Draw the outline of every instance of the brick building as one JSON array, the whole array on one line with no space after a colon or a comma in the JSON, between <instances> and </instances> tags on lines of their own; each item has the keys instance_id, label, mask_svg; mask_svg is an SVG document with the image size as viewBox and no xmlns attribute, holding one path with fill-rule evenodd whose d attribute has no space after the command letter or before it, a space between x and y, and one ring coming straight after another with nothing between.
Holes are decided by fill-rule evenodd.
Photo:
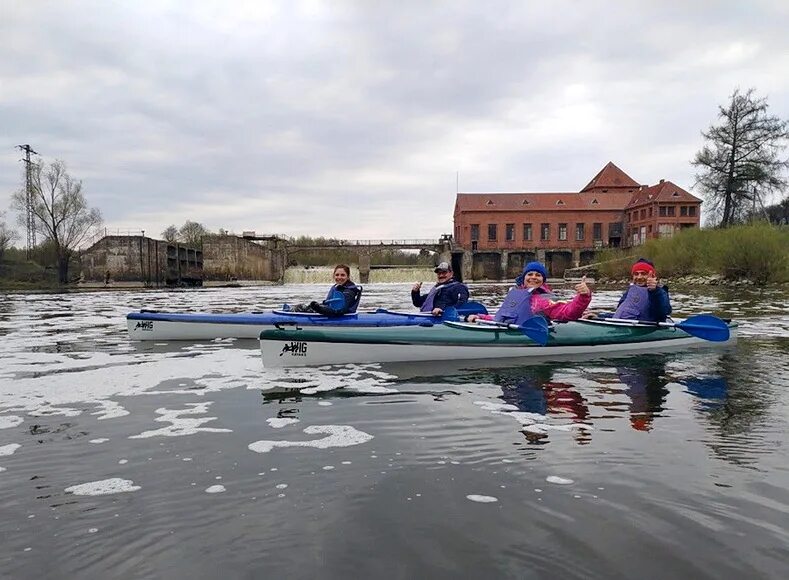
<instances>
[{"instance_id":1,"label":"brick building","mask_svg":"<svg viewBox=\"0 0 789 580\"><path fill-rule=\"evenodd\" d=\"M640 244L650 238L671 236L677 229L699 226L701 200L669 181L662 180L655 186L640 185L610 161L580 192L542 193L457 193L454 213L454 237L457 245L464 250L483 254L487 252L519 254L521 258L501 268L509 273L516 270L519 263L529 259L540 259L562 271L567 267L591 261L595 250L605 247L626 247Z\"/></svg>"}]
</instances>

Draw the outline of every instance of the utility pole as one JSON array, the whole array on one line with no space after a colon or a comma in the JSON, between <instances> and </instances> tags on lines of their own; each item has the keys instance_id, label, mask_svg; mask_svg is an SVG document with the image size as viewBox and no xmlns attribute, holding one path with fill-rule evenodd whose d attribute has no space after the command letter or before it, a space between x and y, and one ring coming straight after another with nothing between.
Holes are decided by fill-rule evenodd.
<instances>
[{"instance_id":1,"label":"utility pole","mask_svg":"<svg viewBox=\"0 0 789 580\"><path fill-rule=\"evenodd\" d=\"M35 226L35 217L33 209L33 199L34 197L32 183L32 165L35 165L31 160L31 154L38 155L27 143L16 147L25 152L25 159L21 160L25 163L25 219L27 234L26 258L30 259L32 251L35 247L36 243Z\"/></svg>"}]
</instances>

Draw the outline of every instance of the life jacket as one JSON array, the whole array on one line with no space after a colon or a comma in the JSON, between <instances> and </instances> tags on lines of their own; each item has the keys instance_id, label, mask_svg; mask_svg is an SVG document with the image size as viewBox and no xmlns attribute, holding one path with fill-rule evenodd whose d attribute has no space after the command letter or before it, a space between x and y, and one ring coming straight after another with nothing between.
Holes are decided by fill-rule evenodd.
<instances>
[{"instance_id":1,"label":"life jacket","mask_svg":"<svg viewBox=\"0 0 789 580\"><path fill-rule=\"evenodd\" d=\"M444 291L452 293L454 287L462 283L453 280L450 282L434 286L428 293L425 300L420 309L421 312L429 312L433 310L435 299L439 292Z\"/></svg>"},{"instance_id":2,"label":"life jacket","mask_svg":"<svg viewBox=\"0 0 789 580\"><path fill-rule=\"evenodd\" d=\"M503 322L515 324L520 324L532 316L531 300L533 291L523 288L517 287L513 287L508 293L502 305L495 314L494 319L499 322Z\"/></svg>"},{"instance_id":3,"label":"life jacket","mask_svg":"<svg viewBox=\"0 0 789 580\"><path fill-rule=\"evenodd\" d=\"M649 291L647 287L631 284L628 289L624 298L614 314L615 318L631 320L650 320L649 303Z\"/></svg>"},{"instance_id":4,"label":"life jacket","mask_svg":"<svg viewBox=\"0 0 789 580\"><path fill-rule=\"evenodd\" d=\"M324 301L324 305L334 298L342 298L343 302L343 306L333 308L334 310L352 313L356 312L360 301L362 291L362 287L354 285L351 281L342 286L335 285L331 287ZM349 303L345 292L339 288L342 288L352 292L352 299Z\"/></svg>"}]
</instances>

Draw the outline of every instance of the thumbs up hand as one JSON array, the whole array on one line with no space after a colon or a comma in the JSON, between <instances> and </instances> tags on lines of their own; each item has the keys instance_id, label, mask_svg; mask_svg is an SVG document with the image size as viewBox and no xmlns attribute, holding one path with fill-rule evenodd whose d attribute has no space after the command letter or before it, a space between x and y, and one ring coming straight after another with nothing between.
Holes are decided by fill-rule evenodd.
<instances>
[{"instance_id":1,"label":"thumbs up hand","mask_svg":"<svg viewBox=\"0 0 789 580\"><path fill-rule=\"evenodd\" d=\"M654 273L650 272L647 279L647 283L646 285L649 291L650 290L655 290L657 286L657 279Z\"/></svg>"},{"instance_id":2,"label":"thumbs up hand","mask_svg":"<svg viewBox=\"0 0 789 580\"><path fill-rule=\"evenodd\" d=\"M582 278L581 282L575 286L575 289L578 294L589 294L590 290L586 282L586 278L585 274Z\"/></svg>"}]
</instances>

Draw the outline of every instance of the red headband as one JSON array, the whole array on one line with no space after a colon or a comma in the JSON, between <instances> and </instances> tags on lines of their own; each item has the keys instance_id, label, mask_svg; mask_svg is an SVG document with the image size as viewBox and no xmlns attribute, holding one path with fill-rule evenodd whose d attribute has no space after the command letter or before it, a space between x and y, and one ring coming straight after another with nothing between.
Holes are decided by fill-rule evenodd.
<instances>
[{"instance_id":1,"label":"red headband","mask_svg":"<svg viewBox=\"0 0 789 580\"><path fill-rule=\"evenodd\" d=\"M656 271L654 267L650 264L645 262L637 262L632 266L631 271L631 275L635 274L638 271L644 271L652 273L654 275L656 275Z\"/></svg>"}]
</instances>

